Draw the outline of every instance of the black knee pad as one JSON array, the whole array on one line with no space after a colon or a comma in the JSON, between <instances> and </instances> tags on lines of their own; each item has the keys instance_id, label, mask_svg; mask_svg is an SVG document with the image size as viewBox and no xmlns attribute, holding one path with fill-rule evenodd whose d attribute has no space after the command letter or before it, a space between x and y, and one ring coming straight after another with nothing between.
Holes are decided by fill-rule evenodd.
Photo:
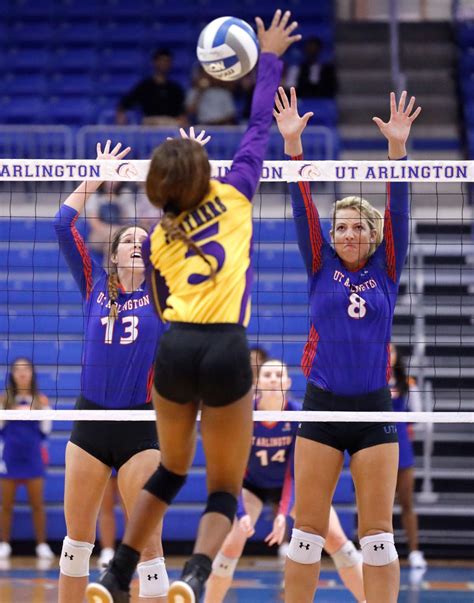
<instances>
[{"instance_id":1,"label":"black knee pad","mask_svg":"<svg viewBox=\"0 0 474 603\"><path fill-rule=\"evenodd\" d=\"M179 475L170 471L161 463L158 468L142 488L167 504L170 505L184 484L187 478L187 475Z\"/></svg>"},{"instance_id":2,"label":"black knee pad","mask_svg":"<svg viewBox=\"0 0 474 603\"><path fill-rule=\"evenodd\" d=\"M215 513L219 513L228 518L231 523L233 523L237 509L238 501L233 495L227 492L222 491L218 492L214 492L209 495L207 500L207 504L203 514L214 512Z\"/></svg>"}]
</instances>

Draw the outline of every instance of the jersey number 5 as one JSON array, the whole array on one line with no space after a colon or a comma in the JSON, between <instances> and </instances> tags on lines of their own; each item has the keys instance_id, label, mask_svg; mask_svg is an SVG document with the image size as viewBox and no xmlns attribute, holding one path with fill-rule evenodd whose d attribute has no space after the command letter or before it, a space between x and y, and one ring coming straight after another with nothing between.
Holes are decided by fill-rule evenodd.
<instances>
[{"instance_id":1,"label":"jersey number 5","mask_svg":"<svg viewBox=\"0 0 474 603\"><path fill-rule=\"evenodd\" d=\"M364 318L367 312L366 303L364 299L354 292L349 298L351 303L348 308L348 313L351 318L358 319Z\"/></svg>"},{"instance_id":2,"label":"jersey number 5","mask_svg":"<svg viewBox=\"0 0 474 603\"><path fill-rule=\"evenodd\" d=\"M136 316L126 316L122 318L122 325L124 325L124 335L120 339L120 344L125 345L133 343L138 338L138 326L139 318ZM106 326L104 341L105 344L112 344L113 340L113 336L116 320L109 317L101 317L101 324Z\"/></svg>"},{"instance_id":3,"label":"jersey number 5","mask_svg":"<svg viewBox=\"0 0 474 603\"><path fill-rule=\"evenodd\" d=\"M216 272L217 273L221 270L225 260L225 250L222 245L221 245L215 241L210 241L198 246L204 254L214 257L217 263ZM219 228L219 224L218 222L200 231L191 237L193 241L197 243L201 241L209 238L218 234ZM188 283L192 285L196 285L206 281L210 278L210 275L196 273L192 273L188 278ZM189 249L185 256L185 258L191 257L197 255L195 251L191 249Z\"/></svg>"}]
</instances>

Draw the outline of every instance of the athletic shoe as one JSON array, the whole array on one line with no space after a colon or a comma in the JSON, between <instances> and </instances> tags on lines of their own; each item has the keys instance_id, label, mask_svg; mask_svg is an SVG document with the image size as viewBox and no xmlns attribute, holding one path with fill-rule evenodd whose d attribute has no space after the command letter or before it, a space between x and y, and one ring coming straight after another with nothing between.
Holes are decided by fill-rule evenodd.
<instances>
[{"instance_id":1,"label":"athletic shoe","mask_svg":"<svg viewBox=\"0 0 474 603\"><path fill-rule=\"evenodd\" d=\"M12 550L10 544L6 542L0 542L0 559L7 559L11 556L11 552Z\"/></svg>"},{"instance_id":2,"label":"athletic shoe","mask_svg":"<svg viewBox=\"0 0 474 603\"><path fill-rule=\"evenodd\" d=\"M208 574L204 571L198 565L194 564L189 567L189 561L184 567L182 576L180 580L174 582L170 587L168 595L168 603L199 603L199 602L204 591L204 586L208 576Z\"/></svg>"},{"instance_id":3,"label":"athletic shoe","mask_svg":"<svg viewBox=\"0 0 474 603\"><path fill-rule=\"evenodd\" d=\"M50 560L54 559L54 554L53 552L47 543L41 543L36 546L35 552L36 550L36 557L39 559L46 560Z\"/></svg>"},{"instance_id":4,"label":"athletic shoe","mask_svg":"<svg viewBox=\"0 0 474 603\"><path fill-rule=\"evenodd\" d=\"M115 576L110 570L106 570L99 578L98 582L93 582L88 585L86 591L86 595L87 603L130 603L130 594L129 590L125 591L121 589Z\"/></svg>"},{"instance_id":5,"label":"athletic shoe","mask_svg":"<svg viewBox=\"0 0 474 603\"><path fill-rule=\"evenodd\" d=\"M107 568L114 555L114 549L109 547L104 547L101 551L100 555L98 559L98 567L101 569Z\"/></svg>"},{"instance_id":6,"label":"athletic shoe","mask_svg":"<svg viewBox=\"0 0 474 603\"><path fill-rule=\"evenodd\" d=\"M408 559L411 569L427 569L427 563L422 552L418 550L410 552Z\"/></svg>"}]
</instances>

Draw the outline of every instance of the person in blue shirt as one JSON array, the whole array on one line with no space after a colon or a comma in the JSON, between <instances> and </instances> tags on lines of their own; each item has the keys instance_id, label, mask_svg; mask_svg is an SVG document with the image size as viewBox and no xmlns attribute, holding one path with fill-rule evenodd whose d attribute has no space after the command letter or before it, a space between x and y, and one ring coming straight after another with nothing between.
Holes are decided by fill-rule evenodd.
<instances>
[{"instance_id":1,"label":"person in blue shirt","mask_svg":"<svg viewBox=\"0 0 474 603\"><path fill-rule=\"evenodd\" d=\"M281 544L286 533L287 517L291 514L293 498L293 477L294 445L298 426L297 422L282 421L278 422L255 422L251 450L236 518L232 529L213 563L213 571L206 586L205 603L222 603L232 583L233 576L246 542L255 532L254 528L263 510L263 505L267 503L274 505L275 515L272 530L264 540L269 546ZM332 507L326 550L331 556L343 581L359 602L365 600L360 555L344 534L335 511ZM291 382L286 364L269 358L260 368L254 405L254 410L300 410L300 405L288 398Z\"/></svg>"},{"instance_id":2,"label":"person in blue shirt","mask_svg":"<svg viewBox=\"0 0 474 603\"><path fill-rule=\"evenodd\" d=\"M54 224L61 251L78 286L83 299L84 335L80 395L75 408L93 410L99 409L132 410L151 409L151 386L153 379L153 363L157 346L166 326L156 316L144 277L142 245L147 236L146 231L133 225L124 226L115 233L110 245L109 273L92 260L84 241L76 228L76 222L90 196L101 183L96 181L82 183L64 202L55 217ZM154 422L124 422L78 421L74 423L70 439L66 449L66 472L64 506L67 529L60 558L59 603L79 603L83 601L89 573L89 560L94 546L97 518L106 486L114 467L118 473L118 484L127 512L131 510L141 489L161 461ZM140 595L148 601L165 602L169 584L163 556L160 525L153 533L142 555L139 567ZM97 144L97 160L120 161L131 149L121 150L120 142L112 149L108 140L104 150Z\"/></svg>"},{"instance_id":3,"label":"person in blue shirt","mask_svg":"<svg viewBox=\"0 0 474 603\"><path fill-rule=\"evenodd\" d=\"M335 203L332 220L331 244L324 239L317 209L312 200L309 183L299 182L290 185L292 206L299 247L307 269L311 325L307 344L303 355L302 368L308 380L303 409L325 411L391 411L389 349L393 316L400 278L408 248L409 220L409 184L400 182L388 184L385 218L367 201L359 197L349 197ZM358 530L362 552L365 593L368 603L396 603L399 589L399 563L393 537L392 515L398 468L398 444L395 424L369 423L304 423L299 428L295 449L296 518L286 562L285 577L287 603L312 603L317 585L321 555L327 533L332 496L343 465L345 449L351 456L350 467L355 486L358 512ZM388 141L388 159L399 160L406 158L406 144L412 124L422 109L414 109L415 97L407 103L407 93L403 92L397 105L394 92L390 96L390 118L387 123L376 117L372 118ZM291 88L291 101L280 87L274 114L285 143L285 153L295 159L302 159L301 135L312 114L298 115L296 92Z\"/></svg>"},{"instance_id":4,"label":"person in blue shirt","mask_svg":"<svg viewBox=\"0 0 474 603\"><path fill-rule=\"evenodd\" d=\"M1 508L1 522L2 542L0 542L0 559L7 559L11 553L10 539L15 496L18 485L25 484L32 511L33 523L37 545L36 550L37 557L49 562L55 557L46 541L46 518L43 495L47 452L44 446L45 440L51 430L51 421L0 421L0 470ZM7 378L5 394L0 396L0 408L6 410L20 410L29 409L36 410L49 409L49 403L47 397L39 391L36 370L30 359L21 357L12 362Z\"/></svg>"},{"instance_id":5,"label":"person in blue shirt","mask_svg":"<svg viewBox=\"0 0 474 603\"><path fill-rule=\"evenodd\" d=\"M423 570L428 567L422 551L419 550L418 526L418 519L414 506L415 475L414 470L415 460L412 439L412 425L405 422L397 423L397 429L399 444L399 461L397 487L397 496L401 509L401 518L403 527L407 537L409 553L408 561L412 569ZM391 392L393 410L397 412L416 411L422 411L422 405L419 391L417 388L415 380L407 374L404 359L399 349L392 343L390 347L390 354L391 376L389 384Z\"/></svg>"}]
</instances>

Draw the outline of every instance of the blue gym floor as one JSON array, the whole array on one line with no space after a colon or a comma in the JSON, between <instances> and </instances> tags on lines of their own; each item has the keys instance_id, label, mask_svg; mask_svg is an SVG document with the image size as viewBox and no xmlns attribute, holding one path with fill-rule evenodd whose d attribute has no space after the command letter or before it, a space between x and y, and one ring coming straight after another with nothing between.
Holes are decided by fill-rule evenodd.
<instances>
[{"instance_id":1,"label":"blue gym floor","mask_svg":"<svg viewBox=\"0 0 474 603\"><path fill-rule=\"evenodd\" d=\"M452 603L464 602L474 603L474 564L462 562L450 562L446 565L438 561L432 562L424 575L415 574L406 568L402 568L402 582L399 603L447 602ZM13 558L9 567L0 568L0 603L57 603L57 569L37 569L36 560L29 558ZM282 603L283 599L281 588L282 574L278 562L266 559L252 558L242 562L243 568L236 573L233 589L226 598L226 603ZM328 564L328 569L322 569L320 586L315 600L319 603L350 602L354 600L341 584L336 573ZM180 560L173 559L169 564L171 579L177 578L179 572ZM95 578L98 574L95 569L91 574L91 578ZM138 602L135 595L131 602Z\"/></svg>"}]
</instances>

